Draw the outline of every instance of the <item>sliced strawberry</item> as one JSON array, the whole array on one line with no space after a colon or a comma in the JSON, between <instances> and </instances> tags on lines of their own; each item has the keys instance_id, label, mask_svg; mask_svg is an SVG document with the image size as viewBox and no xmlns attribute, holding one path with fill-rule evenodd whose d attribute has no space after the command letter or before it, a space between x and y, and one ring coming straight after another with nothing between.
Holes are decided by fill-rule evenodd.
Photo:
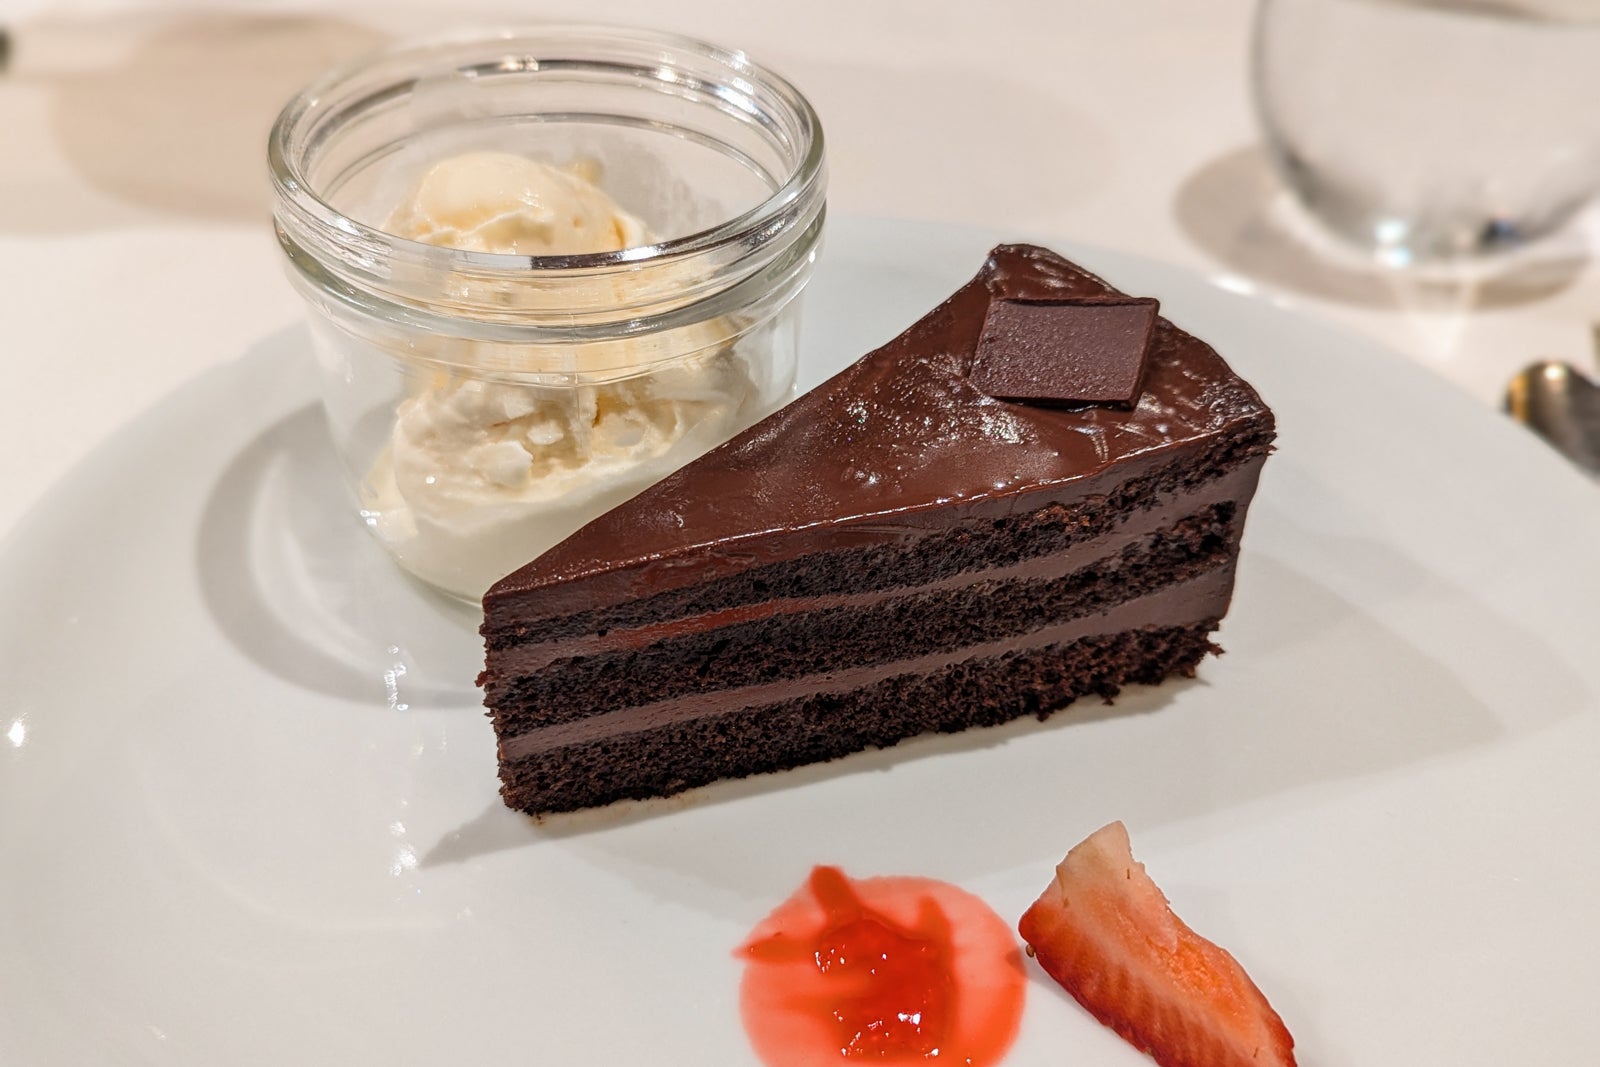
<instances>
[{"instance_id":1,"label":"sliced strawberry","mask_svg":"<svg viewBox=\"0 0 1600 1067\"><path fill-rule=\"evenodd\" d=\"M1281 1020L1236 960L1227 952L1196 934L1172 912L1164 895L1133 858L1125 827L1114 821L1074 847L1056 869L1055 879L1019 921L1019 932L1044 969L1096 1018L1165 1067L1294 1067L1293 1040Z\"/></svg>"}]
</instances>

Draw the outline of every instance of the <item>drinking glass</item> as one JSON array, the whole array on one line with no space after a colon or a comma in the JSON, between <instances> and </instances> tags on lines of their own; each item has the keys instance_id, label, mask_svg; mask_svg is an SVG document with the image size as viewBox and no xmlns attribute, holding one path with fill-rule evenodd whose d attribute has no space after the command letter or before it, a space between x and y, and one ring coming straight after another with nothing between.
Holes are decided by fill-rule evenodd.
<instances>
[{"instance_id":1,"label":"drinking glass","mask_svg":"<svg viewBox=\"0 0 1600 1067\"><path fill-rule=\"evenodd\" d=\"M1592 0L1263 0L1257 11L1252 52L1253 94L1267 149L1281 175L1313 215L1335 233L1393 265L1456 260L1521 244L1563 226L1600 187L1600 12Z\"/></svg>"}]
</instances>

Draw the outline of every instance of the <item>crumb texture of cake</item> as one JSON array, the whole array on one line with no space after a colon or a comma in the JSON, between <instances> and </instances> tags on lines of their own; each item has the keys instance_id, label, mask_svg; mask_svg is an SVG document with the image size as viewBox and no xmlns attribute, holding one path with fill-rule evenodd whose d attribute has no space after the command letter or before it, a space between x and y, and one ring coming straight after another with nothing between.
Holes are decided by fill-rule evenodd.
<instances>
[{"instance_id":1,"label":"crumb texture of cake","mask_svg":"<svg viewBox=\"0 0 1600 1067\"><path fill-rule=\"evenodd\" d=\"M1077 698L1193 673L1228 606L1245 515L1274 436L1273 414L1207 344L1158 317L1143 350L1128 345L1129 332L1082 325L1125 296L1047 249L1016 245L996 247L976 278L894 340L744 433L623 504L492 587L484 598L485 669L480 679L498 738L503 798L528 812L571 810L826 760L929 732L951 732L1054 711ZM972 370L991 305L1000 300L1028 307L1020 370L1006 367L1007 392L1033 393L1026 401L995 398L974 385ZM1060 394L1059 381L1093 380L1093 374L1031 375L1025 390L1012 385L1063 338L1085 338L1063 359L1116 362L1105 374L1141 384L1133 405ZM984 336L985 359L1005 359Z\"/></svg>"}]
</instances>

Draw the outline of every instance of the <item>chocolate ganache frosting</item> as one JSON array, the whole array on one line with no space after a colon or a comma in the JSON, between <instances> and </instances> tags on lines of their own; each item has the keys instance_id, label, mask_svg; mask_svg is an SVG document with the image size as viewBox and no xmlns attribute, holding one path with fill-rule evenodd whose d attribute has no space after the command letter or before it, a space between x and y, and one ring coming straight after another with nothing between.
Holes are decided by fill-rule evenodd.
<instances>
[{"instance_id":1,"label":"chocolate ganache frosting","mask_svg":"<svg viewBox=\"0 0 1600 1067\"><path fill-rule=\"evenodd\" d=\"M666 478L501 581L485 595L485 611L515 609L522 622L613 605L720 577L753 564L775 563L813 553L913 539L972 517L995 518L1028 511L1035 493L1088 497L1143 469L1153 470L1240 422L1261 418L1267 409L1253 389L1230 371L1209 345L1156 317L1153 303L1126 297L1102 280L1038 246L1006 245L994 248L977 277L900 336L691 465L692 479L682 472ZM1019 307L1104 306L1119 309L1104 328L1081 322L1066 333L1109 334L1112 383L1090 381L1103 395L1073 397L1046 383L1021 402L998 398L978 385L995 383L973 369L992 309L1002 303Z\"/></svg>"}]
</instances>

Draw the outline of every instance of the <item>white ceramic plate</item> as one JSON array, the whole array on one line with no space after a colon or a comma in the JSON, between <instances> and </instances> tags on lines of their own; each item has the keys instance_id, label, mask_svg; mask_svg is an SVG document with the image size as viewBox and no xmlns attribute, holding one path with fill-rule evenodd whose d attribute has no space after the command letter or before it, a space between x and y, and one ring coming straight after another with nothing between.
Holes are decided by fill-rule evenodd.
<instances>
[{"instance_id":1,"label":"white ceramic plate","mask_svg":"<svg viewBox=\"0 0 1600 1067\"><path fill-rule=\"evenodd\" d=\"M673 801L532 822L499 805L491 731L478 703L476 624L404 582L348 511L326 447L301 333L290 330L195 381L121 433L56 489L0 553L0 1064L332 1065L748 1062L732 948L821 861L858 875L909 873L955 881L1014 921L1071 843L1116 817L1182 916L1242 958L1295 1032L1305 1067L1576 1062L1600 1046L1600 858L1599 492L1520 431L1391 354L1176 270L1104 251L1078 257L1217 345L1275 406L1283 433L1252 513L1223 658L1206 663L1197 682L1127 693L1112 713L1100 707L699 791ZM975 272L990 235L903 224L838 222L808 299L807 385L895 332ZM1012 1063L1145 1064L1035 972Z\"/></svg>"}]
</instances>

